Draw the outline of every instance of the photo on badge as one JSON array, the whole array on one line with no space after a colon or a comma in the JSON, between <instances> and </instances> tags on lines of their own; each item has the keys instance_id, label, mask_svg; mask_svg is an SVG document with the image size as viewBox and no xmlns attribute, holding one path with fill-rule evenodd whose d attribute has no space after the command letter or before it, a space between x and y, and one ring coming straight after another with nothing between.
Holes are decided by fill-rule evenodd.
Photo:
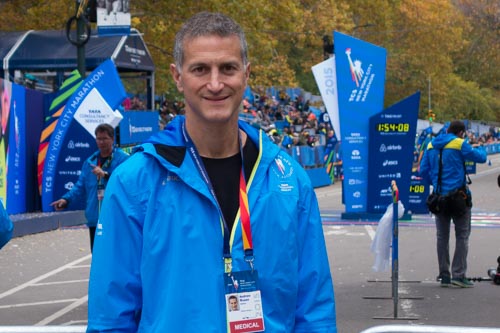
<instances>
[{"instance_id":1,"label":"photo on badge","mask_svg":"<svg viewBox=\"0 0 500 333\"><path fill-rule=\"evenodd\" d=\"M228 295L227 297L228 311L231 312L238 311L240 310L239 305L239 303L237 295Z\"/></svg>"}]
</instances>

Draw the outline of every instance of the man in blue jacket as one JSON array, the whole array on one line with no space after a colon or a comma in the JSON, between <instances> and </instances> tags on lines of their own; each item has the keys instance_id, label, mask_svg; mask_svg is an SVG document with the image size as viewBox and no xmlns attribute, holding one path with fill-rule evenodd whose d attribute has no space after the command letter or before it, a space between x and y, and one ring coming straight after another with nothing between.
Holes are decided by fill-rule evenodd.
<instances>
[{"instance_id":1,"label":"man in blue jacket","mask_svg":"<svg viewBox=\"0 0 500 333\"><path fill-rule=\"evenodd\" d=\"M420 165L420 174L431 183L435 192L443 196L448 195L447 203L454 192L464 197L463 207L449 207L435 214L437 241L437 252L439 268L439 275L442 287L447 287L451 284L462 288L473 287L473 283L466 277L468 245L471 228L471 212L472 202L470 190L467 185L466 176L465 161L470 161L478 163L485 163L487 159L486 152L482 146L473 147L464 140L466 132L464 123L460 121L451 121L446 133L440 134L429 143ZM449 239L451 219L454 223L456 243L451 272L450 271Z\"/></svg>"},{"instance_id":2,"label":"man in blue jacket","mask_svg":"<svg viewBox=\"0 0 500 333\"><path fill-rule=\"evenodd\" d=\"M109 177L115 168L127 159L129 155L121 150L114 147L114 130L111 125L102 123L98 125L95 130L96 140L98 150L88 158L84 162L78 181L62 198L51 203L51 205L58 211L67 208L70 203L84 200L86 202L85 215L89 231L91 252L93 248L95 232L100 210L101 203Z\"/></svg>"},{"instance_id":3,"label":"man in blue jacket","mask_svg":"<svg viewBox=\"0 0 500 333\"><path fill-rule=\"evenodd\" d=\"M178 89L184 95L186 104L185 115L176 117L167 127L144 144L115 172L109 183L99 222L89 284L88 332L172 332L195 333L248 332L291 332L316 333L337 332L333 288L317 200L307 174L294 160L269 140L266 134L237 119L250 71L245 36L240 26L224 14L202 12L189 19L176 35L171 71ZM239 311L230 311L228 299L234 295L238 298Z\"/></svg>"},{"instance_id":4,"label":"man in blue jacket","mask_svg":"<svg viewBox=\"0 0 500 333\"><path fill-rule=\"evenodd\" d=\"M0 201L0 249L6 244L8 243L12 236L13 226L13 224L9 216L2 203Z\"/></svg>"}]
</instances>

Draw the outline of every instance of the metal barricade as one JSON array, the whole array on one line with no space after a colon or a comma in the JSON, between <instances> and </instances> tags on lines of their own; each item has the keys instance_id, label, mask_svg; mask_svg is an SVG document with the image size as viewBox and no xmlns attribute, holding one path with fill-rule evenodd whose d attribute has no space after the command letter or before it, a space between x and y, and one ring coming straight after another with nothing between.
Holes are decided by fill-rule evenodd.
<instances>
[{"instance_id":1,"label":"metal barricade","mask_svg":"<svg viewBox=\"0 0 500 333\"><path fill-rule=\"evenodd\" d=\"M86 332L86 326L77 325L73 326L0 326L0 333L82 333Z\"/></svg>"},{"instance_id":2,"label":"metal barricade","mask_svg":"<svg viewBox=\"0 0 500 333\"><path fill-rule=\"evenodd\" d=\"M469 327L447 326L416 325L385 325L379 326L371 327L359 333L500 333L500 328Z\"/></svg>"}]
</instances>

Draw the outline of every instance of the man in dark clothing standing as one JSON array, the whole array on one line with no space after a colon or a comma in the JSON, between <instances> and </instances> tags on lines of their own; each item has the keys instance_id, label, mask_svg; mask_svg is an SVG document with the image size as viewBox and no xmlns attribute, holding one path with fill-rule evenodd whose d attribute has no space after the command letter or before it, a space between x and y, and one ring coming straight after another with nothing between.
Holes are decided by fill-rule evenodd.
<instances>
[{"instance_id":1,"label":"man in dark clothing standing","mask_svg":"<svg viewBox=\"0 0 500 333\"><path fill-rule=\"evenodd\" d=\"M473 283L466 278L468 243L471 230L471 209L472 205L471 194L466 179L465 160L480 163L485 163L487 159L486 151L480 146L474 147L464 140L466 132L464 122L452 120L446 134L439 135L430 142L420 164L420 174L433 185L433 191L447 198L445 208L435 214L437 237L437 251L439 267L439 275L442 287L447 287L451 285L464 288L473 287ZM449 238L451 219L455 226L456 245L450 275ZM457 205L447 203L458 196L458 200L453 200Z\"/></svg>"}]
</instances>

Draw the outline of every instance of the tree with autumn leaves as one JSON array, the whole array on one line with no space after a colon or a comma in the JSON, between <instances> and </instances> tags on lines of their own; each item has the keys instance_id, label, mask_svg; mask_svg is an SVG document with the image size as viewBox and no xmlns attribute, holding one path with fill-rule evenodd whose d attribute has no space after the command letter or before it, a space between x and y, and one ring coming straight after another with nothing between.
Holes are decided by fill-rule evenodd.
<instances>
[{"instance_id":1,"label":"tree with autumn leaves","mask_svg":"<svg viewBox=\"0 0 500 333\"><path fill-rule=\"evenodd\" d=\"M387 62L385 104L389 106L418 90L422 91L421 118L427 113L429 83L431 87L431 106L439 122L455 118L490 121L500 121L500 3L489 0L427 0L423 1L405 0L292 0L272 2L261 0L223 1L219 0L195 1L152 0L148 1L131 0L132 26L143 34L156 66L155 89L157 93L173 97L177 93L169 74L169 64L173 61L171 52L175 33L186 18L199 11L220 11L233 17L241 24L247 35L252 66L251 87L281 86L286 87L301 87L308 91L317 92L310 66L323 61L323 36L331 36L334 29L385 48L388 53ZM0 0L0 31L64 29L67 20L75 14L76 2L67 0Z\"/></svg>"}]
</instances>

